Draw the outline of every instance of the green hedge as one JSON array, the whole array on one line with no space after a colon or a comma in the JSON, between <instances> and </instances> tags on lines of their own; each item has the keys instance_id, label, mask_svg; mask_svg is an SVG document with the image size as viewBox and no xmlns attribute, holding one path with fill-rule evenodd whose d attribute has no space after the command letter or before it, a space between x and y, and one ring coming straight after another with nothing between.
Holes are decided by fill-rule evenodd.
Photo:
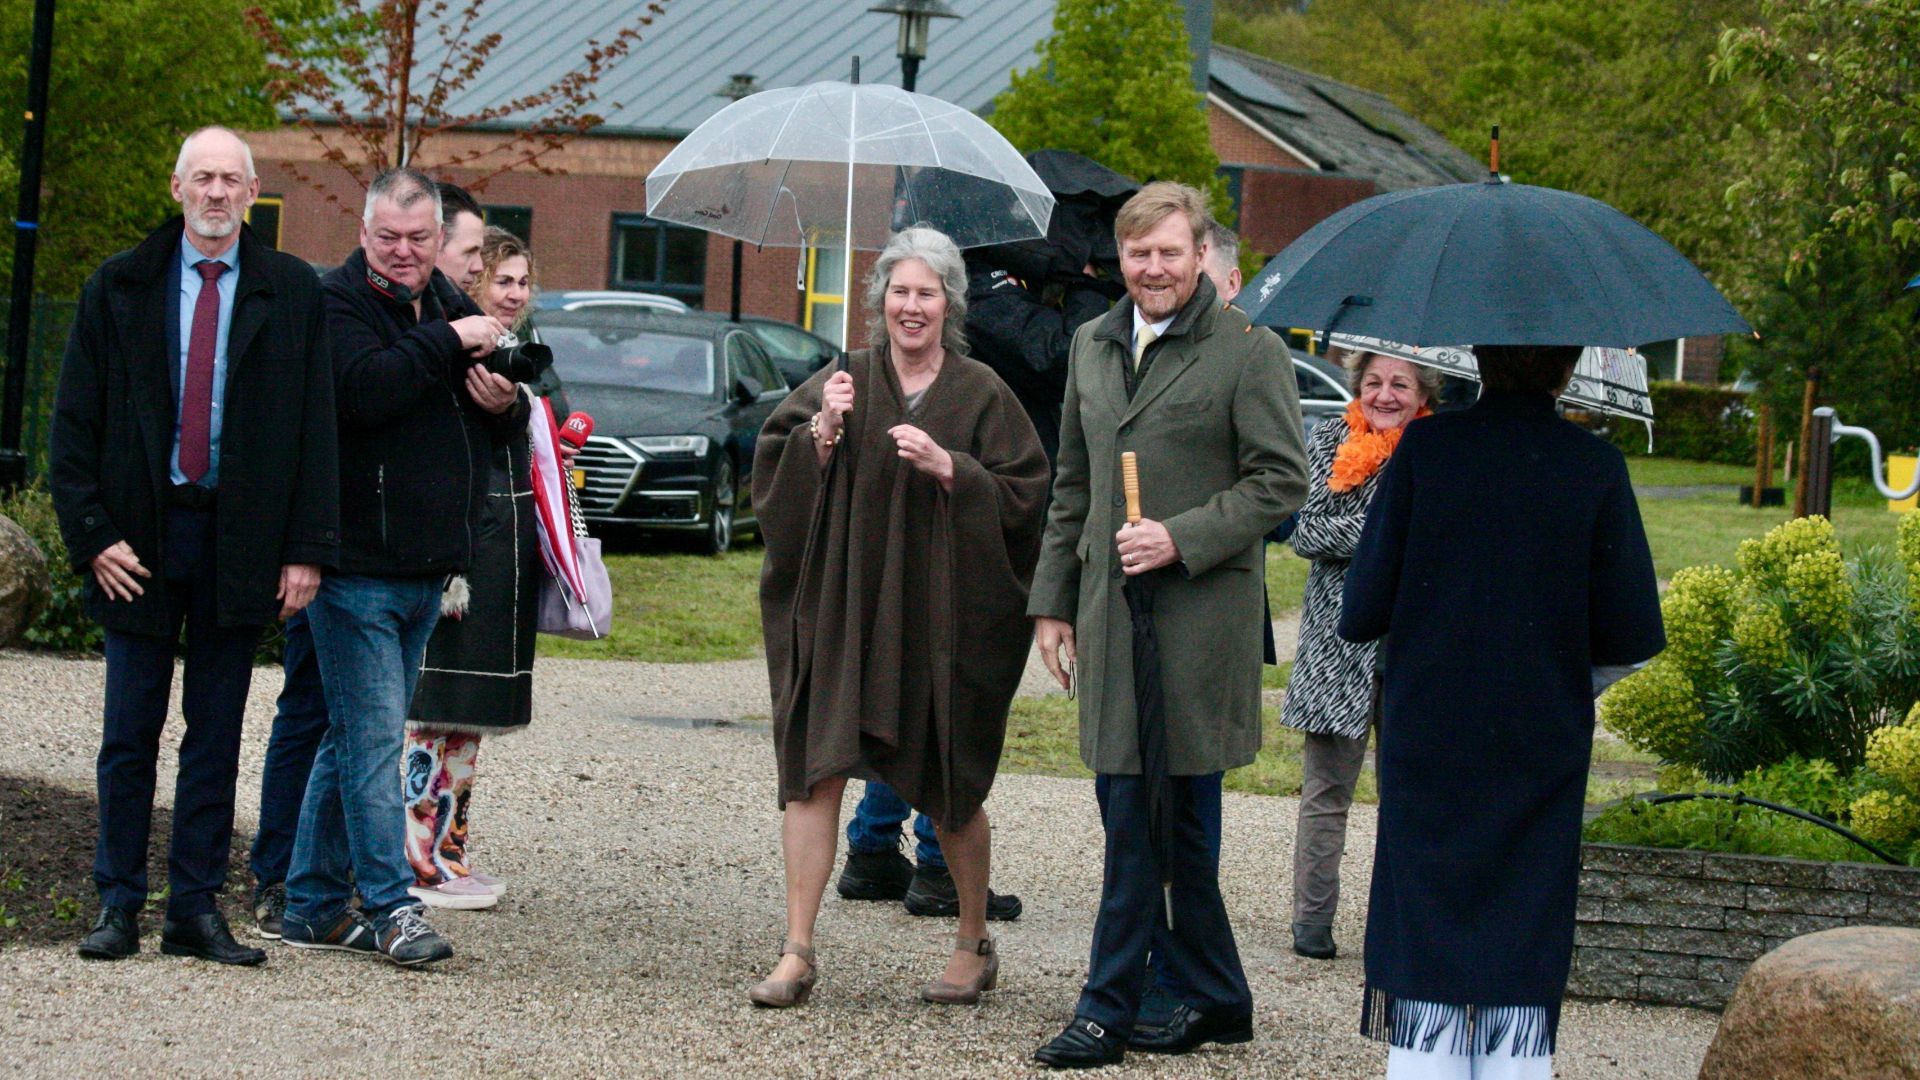
<instances>
[{"instance_id":1,"label":"green hedge","mask_svg":"<svg viewBox=\"0 0 1920 1080\"><path fill-rule=\"evenodd\" d=\"M1675 382L1652 382L1650 389L1654 413L1653 453L1659 456L1732 464L1752 464L1755 456L1756 422L1747 404L1747 395L1730 389ZM1649 455L1645 426L1631 421L1613 420L1608 432L1609 440L1629 455Z\"/></svg>"}]
</instances>

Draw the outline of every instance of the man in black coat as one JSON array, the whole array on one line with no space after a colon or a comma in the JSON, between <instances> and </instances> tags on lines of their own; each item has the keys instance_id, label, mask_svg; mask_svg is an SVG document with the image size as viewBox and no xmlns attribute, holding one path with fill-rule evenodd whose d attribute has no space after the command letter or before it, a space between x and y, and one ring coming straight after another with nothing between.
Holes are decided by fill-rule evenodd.
<instances>
[{"instance_id":1,"label":"man in black coat","mask_svg":"<svg viewBox=\"0 0 1920 1080\"><path fill-rule=\"evenodd\" d=\"M323 686L308 620L303 613L286 621L283 652L283 683L263 764L259 814L250 863L254 878L253 911L258 935L266 939L279 940L286 901L286 881L308 778L329 721ZM486 229L480 206L464 188L442 181L437 186L442 202L442 238L435 264L447 284L469 287L478 279L482 266L480 251ZM465 296L454 297L449 290L442 304L455 317L479 313Z\"/></svg>"},{"instance_id":2,"label":"man in black coat","mask_svg":"<svg viewBox=\"0 0 1920 1080\"><path fill-rule=\"evenodd\" d=\"M1034 253L1017 245L1003 245L966 254L969 277L965 331L971 355L994 369L1013 391L1034 425L1051 465L1057 455L1070 349L1074 332L1084 323L1107 313L1119 290L1091 276L1088 266L1074 273L1050 272L1044 250L1031 258L1020 258ZM1058 307L1043 302L1042 292L1050 276L1062 291Z\"/></svg>"},{"instance_id":3,"label":"man in black coat","mask_svg":"<svg viewBox=\"0 0 1920 1080\"><path fill-rule=\"evenodd\" d=\"M170 185L183 210L134 249L110 258L86 283L63 361L52 431L49 480L63 536L76 572L88 574L86 607L107 631L104 731L97 767L100 828L93 871L103 909L78 951L86 958L117 959L139 951L138 914L147 897L147 850L160 734L167 715L177 641L185 631L184 735L177 781L162 952L251 966L266 954L235 942L215 901L227 871L242 717L261 627L306 607L338 549L337 464L331 372L319 286L307 264L262 245L241 222L259 187L248 147L230 130L207 127L186 139Z\"/></svg>"},{"instance_id":4,"label":"man in black coat","mask_svg":"<svg viewBox=\"0 0 1920 1080\"><path fill-rule=\"evenodd\" d=\"M479 362L493 351L504 327L478 311L434 266L443 235L440 197L432 180L411 169L393 169L379 175L369 187L360 233L362 246L323 279L340 430L341 532L338 572L327 576L307 616L330 717L306 786L288 877L281 941L292 946L381 954L403 967L445 959L452 948L429 927L409 890L416 880L404 853L404 819L399 772L405 717L448 576L465 569L473 557L474 525L496 440L525 437L527 410L512 383ZM356 891L362 899L359 911L348 904Z\"/></svg>"}]
</instances>

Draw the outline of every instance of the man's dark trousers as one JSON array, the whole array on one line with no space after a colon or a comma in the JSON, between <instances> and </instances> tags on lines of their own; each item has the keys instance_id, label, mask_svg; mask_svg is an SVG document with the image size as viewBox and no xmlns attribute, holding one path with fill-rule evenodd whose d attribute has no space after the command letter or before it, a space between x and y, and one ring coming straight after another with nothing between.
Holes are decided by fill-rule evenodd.
<instances>
[{"instance_id":1,"label":"man's dark trousers","mask_svg":"<svg viewBox=\"0 0 1920 1080\"><path fill-rule=\"evenodd\" d=\"M1171 839L1174 926L1156 939L1156 925L1164 930L1166 919L1159 873L1148 840L1146 786L1139 775L1099 774L1095 786L1106 836L1105 869L1101 903L1093 935L1089 975L1075 1013L1122 1037L1130 1035L1148 977L1147 954L1164 946L1166 968L1182 982L1182 998L1205 1013L1242 1014L1251 1012L1251 999L1218 884L1218 845L1222 773L1171 779L1175 831Z\"/></svg>"},{"instance_id":2,"label":"man's dark trousers","mask_svg":"<svg viewBox=\"0 0 1920 1080\"><path fill-rule=\"evenodd\" d=\"M301 612L286 621L283 657L284 681L263 764L257 832L250 861L256 890L286 880L305 791L315 755L328 727L329 719L311 631L305 612Z\"/></svg>"},{"instance_id":3,"label":"man's dark trousers","mask_svg":"<svg viewBox=\"0 0 1920 1080\"><path fill-rule=\"evenodd\" d=\"M147 897L147 855L161 731L168 715L177 639L184 624L186 649L182 704L186 727L180 750L169 861L168 919L182 920L213 911L228 868L242 722L260 627L219 627L216 613L215 520L214 510L174 507L165 511L164 567L151 567L163 574L172 634L164 637L107 630L104 734L97 762L100 827L93 875L104 905L139 911Z\"/></svg>"}]
</instances>

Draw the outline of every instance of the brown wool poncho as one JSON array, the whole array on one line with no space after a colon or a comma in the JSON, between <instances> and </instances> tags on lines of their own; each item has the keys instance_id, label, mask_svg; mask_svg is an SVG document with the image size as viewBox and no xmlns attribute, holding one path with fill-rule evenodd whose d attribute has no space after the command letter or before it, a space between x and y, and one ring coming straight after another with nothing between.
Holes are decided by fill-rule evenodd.
<instances>
[{"instance_id":1,"label":"brown wool poncho","mask_svg":"<svg viewBox=\"0 0 1920 1080\"><path fill-rule=\"evenodd\" d=\"M1050 470L1032 426L1011 390L984 364L951 354L910 415L891 363L883 351L850 356L856 402L827 466L820 465L809 429L832 368L817 373L784 401L759 435L752 477L753 497L766 552L760 586L781 804L803 797L819 780L843 775L882 780L945 828L970 821L989 793L1002 750L1007 714L1030 648L1031 623L1024 613L1039 543ZM954 457L953 491L901 459L888 429L903 423L919 427Z\"/></svg>"}]
</instances>

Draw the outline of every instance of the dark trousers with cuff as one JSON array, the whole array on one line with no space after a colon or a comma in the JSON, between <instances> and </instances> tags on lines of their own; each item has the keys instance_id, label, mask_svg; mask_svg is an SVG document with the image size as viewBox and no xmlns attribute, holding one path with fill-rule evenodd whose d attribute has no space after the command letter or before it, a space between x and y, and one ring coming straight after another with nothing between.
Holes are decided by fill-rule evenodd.
<instances>
[{"instance_id":1,"label":"dark trousers with cuff","mask_svg":"<svg viewBox=\"0 0 1920 1080\"><path fill-rule=\"evenodd\" d=\"M99 825L93 876L104 905L138 912L148 894L147 857L161 732L168 716L177 642L184 627L185 653L182 705L186 728L180 749L169 857L168 919L186 919L213 911L228 870L242 724L259 627L221 627L217 618L214 510L173 507L166 510L164 566L151 568L163 577L173 632L165 637L107 630L103 739L97 762Z\"/></svg>"},{"instance_id":2,"label":"dark trousers with cuff","mask_svg":"<svg viewBox=\"0 0 1920 1080\"><path fill-rule=\"evenodd\" d=\"M283 659L284 680L263 764L258 823L250 865L257 890L284 882L287 877L308 779L316 755L330 723L311 628L304 611L286 620Z\"/></svg>"},{"instance_id":3,"label":"dark trousers with cuff","mask_svg":"<svg viewBox=\"0 0 1920 1080\"><path fill-rule=\"evenodd\" d=\"M1171 778L1175 829L1171 839L1173 928L1167 931L1160 874L1149 843L1146 785L1140 775L1099 774L1095 787L1106 835L1105 868L1101 903L1093 934L1089 974L1075 1013L1123 1037L1130 1036L1148 978L1148 952L1181 984L1181 998L1204 1013L1250 1014L1252 1001L1218 884L1222 773Z\"/></svg>"}]
</instances>

